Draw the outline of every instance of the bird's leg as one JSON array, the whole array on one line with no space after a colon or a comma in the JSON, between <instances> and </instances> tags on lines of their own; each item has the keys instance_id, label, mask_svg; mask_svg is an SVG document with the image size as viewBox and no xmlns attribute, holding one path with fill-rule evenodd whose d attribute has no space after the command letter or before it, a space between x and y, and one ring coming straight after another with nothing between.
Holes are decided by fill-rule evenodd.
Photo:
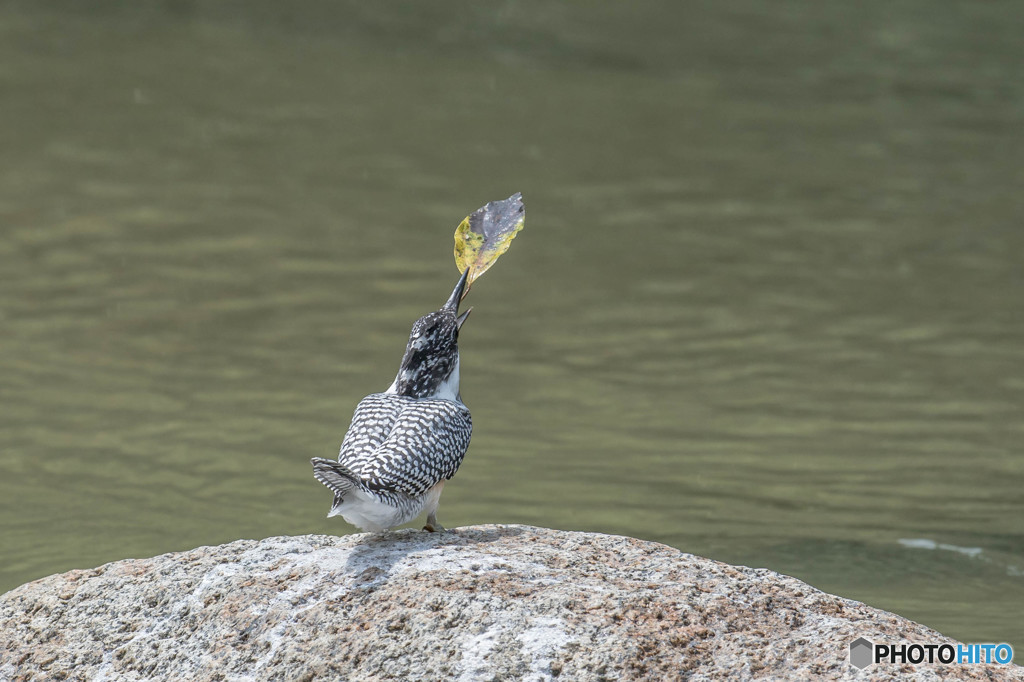
<instances>
[{"instance_id":1,"label":"bird's leg","mask_svg":"<svg viewBox=\"0 0 1024 682\"><path fill-rule=\"evenodd\" d=\"M446 530L442 525L438 523L436 516L439 503L439 499L446 481L442 480L436 484L429 490L425 506L428 513L426 524L423 529L430 532L438 532Z\"/></svg>"},{"instance_id":2,"label":"bird's leg","mask_svg":"<svg viewBox=\"0 0 1024 682\"><path fill-rule=\"evenodd\" d=\"M438 532L446 530L436 519L436 510L428 514L426 524L422 529L431 532Z\"/></svg>"}]
</instances>

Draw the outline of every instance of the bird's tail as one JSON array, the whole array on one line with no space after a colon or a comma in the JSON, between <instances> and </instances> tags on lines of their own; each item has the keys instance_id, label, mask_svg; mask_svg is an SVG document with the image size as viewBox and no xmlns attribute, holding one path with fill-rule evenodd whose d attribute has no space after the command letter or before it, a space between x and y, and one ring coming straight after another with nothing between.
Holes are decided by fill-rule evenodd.
<instances>
[{"instance_id":1,"label":"bird's tail","mask_svg":"<svg viewBox=\"0 0 1024 682\"><path fill-rule=\"evenodd\" d=\"M317 457L311 459L314 477L333 492L335 496L331 511L342 503L345 497L353 493L358 493L362 487L357 476L346 467L335 461Z\"/></svg>"}]
</instances>

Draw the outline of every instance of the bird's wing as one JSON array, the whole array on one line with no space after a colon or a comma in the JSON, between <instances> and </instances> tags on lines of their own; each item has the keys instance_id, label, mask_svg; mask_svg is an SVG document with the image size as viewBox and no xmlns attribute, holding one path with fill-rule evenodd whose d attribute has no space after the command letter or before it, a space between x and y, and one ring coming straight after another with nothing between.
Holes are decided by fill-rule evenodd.
<instances>
[{"instance_id":1,"label":"bird's wing","mask_svg":"<svg viewBox=\"0 0 1024 682\"><path fill-rule=\"evenodd\" d=\"M367 395L357 406L339 452L338 461L357 475L361 475L364 466L372 460L375 452L389 435L399 415L412 399L407 397L383 393Z\"/></svg>"},{"instance_id":2,"label":"bird's wing","mask_svg":"<svg viewBox=\"0 0 1024 682\"><path fill-rule=\"evenodd\" d=\"M404 400L396 413L386 415L391 419L390 428L369 457L361 457L359 474L369 490L400 492L413 497L424 494L438 482L449 479L455 474L462 462L469 444L472 428L469 410L463 405L445 399ZM375 434L368 442L374 442L380 434Z\"/></svg>"}]
</instances>

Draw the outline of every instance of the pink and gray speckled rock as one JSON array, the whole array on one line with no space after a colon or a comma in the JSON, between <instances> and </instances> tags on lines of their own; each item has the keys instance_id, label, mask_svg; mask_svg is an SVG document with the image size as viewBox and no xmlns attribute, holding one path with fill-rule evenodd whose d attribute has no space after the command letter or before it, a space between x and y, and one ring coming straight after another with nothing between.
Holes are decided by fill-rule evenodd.
<instances>
[{"instance_id":1,"label":"pink and gray speckled rock","mask_svg":"<svg viewBox=\"0 0 1024 682\"><path fill-rule=\"evenodd\" d=\"M227 680L398 679L516 680L687 679L1024 679L1020 666L874 665L860 672L848 664L848 644L860 635L877 642L954 642L930 629L889 613L821 592L797 580L765 570L729 566L654 543L622 537L515 526L475 526L434 534L408 530L376 535L284 537L243 541L57 575L26 584L0 597L0 680L140 680L163 679Z\"/></svg>"}]
</instances>

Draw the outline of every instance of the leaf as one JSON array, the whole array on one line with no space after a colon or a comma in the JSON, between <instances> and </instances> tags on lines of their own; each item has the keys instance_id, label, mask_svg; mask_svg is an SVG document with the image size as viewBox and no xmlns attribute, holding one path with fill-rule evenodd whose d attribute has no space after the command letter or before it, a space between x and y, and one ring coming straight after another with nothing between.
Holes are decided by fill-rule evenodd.
<instances>
[{"instance_id":1,"label":"leaf","mask_svg":"<svg viewBox=\"0 0 1024 682\"><path fill-rule=\"evenodd\" d=\"M470 270L463 294L464 298L474 280L484 273L509 247L512 240L524 226L525 212L521 194L517 192L506 200L492 201L471 214L460 223L455 232L455 260L460 273Z\"/></svg>"}]
</instances>

